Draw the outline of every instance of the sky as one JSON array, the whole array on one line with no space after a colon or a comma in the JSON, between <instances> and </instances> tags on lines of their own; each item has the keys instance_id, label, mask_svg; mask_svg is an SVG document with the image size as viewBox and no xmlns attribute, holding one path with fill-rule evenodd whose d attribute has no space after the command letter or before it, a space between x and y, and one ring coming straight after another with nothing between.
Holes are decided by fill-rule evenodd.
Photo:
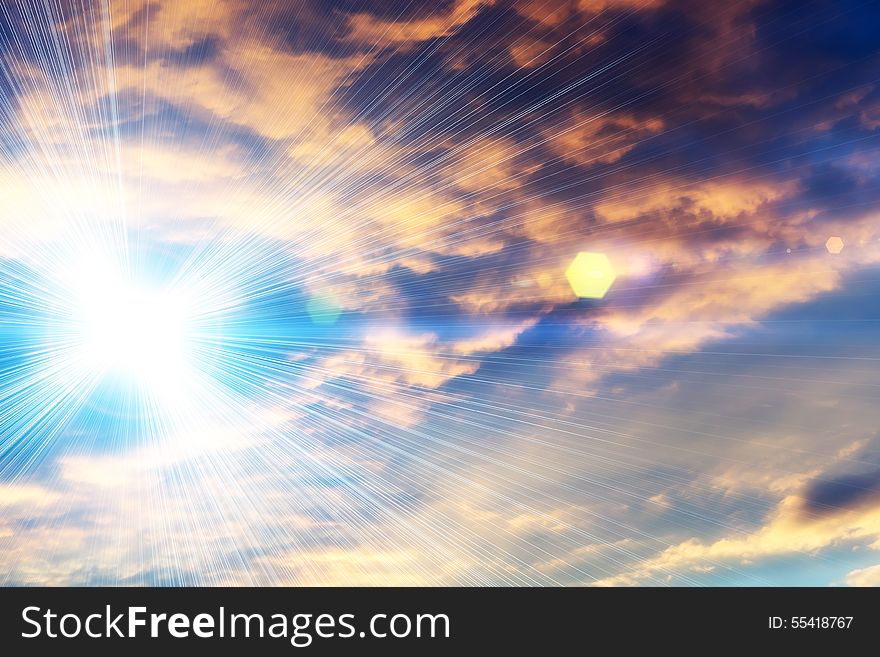
<instances>
[{"instance_id":1,"label":"sky","mask_svg":"<svg viewBox=\"0 0 880 657\"><path fill-rule=\"evenodd\" d=\"M433 3L295 0L85 0L36 3L0 1L0 585L304 585L867 586L880 584L880 340L880 43L875 2L736 0L447 0Z\"/></svg>"}]
</instances>

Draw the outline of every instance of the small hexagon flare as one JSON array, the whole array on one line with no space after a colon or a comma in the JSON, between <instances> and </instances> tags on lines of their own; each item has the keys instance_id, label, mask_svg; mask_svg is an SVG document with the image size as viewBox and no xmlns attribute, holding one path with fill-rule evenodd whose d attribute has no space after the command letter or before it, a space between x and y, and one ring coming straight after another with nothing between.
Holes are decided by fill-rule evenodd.
<instances>
[{"instance_id":1,"label":"small hexagon flare","mask_svg":"<svg viewBox=\"0 0 880 657\"><path fill-rule=\"evenodd\" d=\"M616 274L608 258L604 253L588 252L579 252L565 272L566 276L573 291L580 298L602 299L616 278Z\"/></svg>"},{"instance_id":2,"label":"small hexagon flare","mask_svg":"<svg viewBox=\"0 0 880 657\"><path fill-rule=\"evenodd\" d=\"M840 254L844 247L844 243L841 237L836 236L832 236L828 238L825 244L827 251L832 254Z\"/></svg>"}]
</instances>

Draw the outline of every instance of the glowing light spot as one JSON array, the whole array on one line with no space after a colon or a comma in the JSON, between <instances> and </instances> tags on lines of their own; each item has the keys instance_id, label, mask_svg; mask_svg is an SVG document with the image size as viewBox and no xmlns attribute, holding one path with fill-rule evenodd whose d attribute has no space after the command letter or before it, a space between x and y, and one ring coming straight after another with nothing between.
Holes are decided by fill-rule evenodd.
<instances>
[{"instance_id":1,"label":"glowing light spot","mask_svg":"<svg viewBox=\"0 0 880 657\"><path fill-rule=\"evenodd\" d=\"M169 292L136 284L114 269L89 266L76 273L75 300L74 337L85 365L94 372L115 371L148 383L176 382L186 373L191 350L186 301Z\"/></svg>"},{"instance_id":2,"label":"glowing light spot","mask_svg":"<svg viewBox=\"0 0 880 657\"><path fill-rule=\"evenodd\" d=\"M337 321L341 311L341 307L336 297L331 294L323 293L319 293L311 297L306 305L306 310L312 322L321 325L332 325Z\"/></svg>"},{"instance_id":3,"label":"glowing light spot","mask_svg":"<svg viewBox=\"0 0 880 657\"><path fill-rule=\"evenodd\" d=\"M827 251L832 254L840 254L844 247L844 243L841 237L836 236L832 236L828 238L825 244Z\"/></svg>"},{"instance_id":4,"label":"glowing light spot","mask_svg":"<svg viewBox=\"0 0 880 657\"><path fill-rule=\"evenodd\" d=\"M616 274L605 253L579 252L566 271L566 276L573 291L580 298L591 298L598 299L603 298L616 278Z\"/></svg>"}]
</instances>

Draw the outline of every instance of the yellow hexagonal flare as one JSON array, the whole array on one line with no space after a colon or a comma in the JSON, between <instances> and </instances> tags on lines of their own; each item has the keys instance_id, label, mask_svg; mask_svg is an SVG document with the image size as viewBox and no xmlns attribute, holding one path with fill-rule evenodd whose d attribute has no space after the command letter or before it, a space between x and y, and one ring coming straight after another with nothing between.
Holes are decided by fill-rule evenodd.
<instances>
[{"instance_id":1,"label":"yellow hexagonal flare","mask_svg":"<svg viewBox=\"0 0 880 657\"><path fill-rule=\"evenodd\" d=\"M608 258L604 253L588 252L579 252L565 272L565 273L573 291L580 298L586 298L599 299L603 298L616 278L616 274Z\"/></svg>"},{"instance_id":2,"label":"yellow hexagonal flare","mask_svg":"<svg viewBox=\"0 0 880 657\"><path fill-rule=\"evenodd\" d=\"M825 244L827 251L831 254L840 254L844 247L844 243L842 239L838 236L832 236L828 238Z\"/></svg>"}]
</instances>

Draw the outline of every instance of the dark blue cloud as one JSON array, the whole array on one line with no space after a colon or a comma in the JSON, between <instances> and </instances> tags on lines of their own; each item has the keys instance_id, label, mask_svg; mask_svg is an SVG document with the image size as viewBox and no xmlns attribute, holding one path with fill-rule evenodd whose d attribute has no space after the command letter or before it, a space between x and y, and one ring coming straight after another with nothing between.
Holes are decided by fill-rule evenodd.
<instances>
[{"instance_id":1,"label":"dark blue cloud","mask_svg":"<svg viewBox=\"0 0 880 657\"><path fill-rule=\"evenodd\" d=\"M849 508L861 506L871 501L880 500L880 468L866 472L855 474L845 474L832 479L817 480L808 487L804 500L805 508L811 512L819 514L829 513Z\"/></svg>"}]
</instances>

